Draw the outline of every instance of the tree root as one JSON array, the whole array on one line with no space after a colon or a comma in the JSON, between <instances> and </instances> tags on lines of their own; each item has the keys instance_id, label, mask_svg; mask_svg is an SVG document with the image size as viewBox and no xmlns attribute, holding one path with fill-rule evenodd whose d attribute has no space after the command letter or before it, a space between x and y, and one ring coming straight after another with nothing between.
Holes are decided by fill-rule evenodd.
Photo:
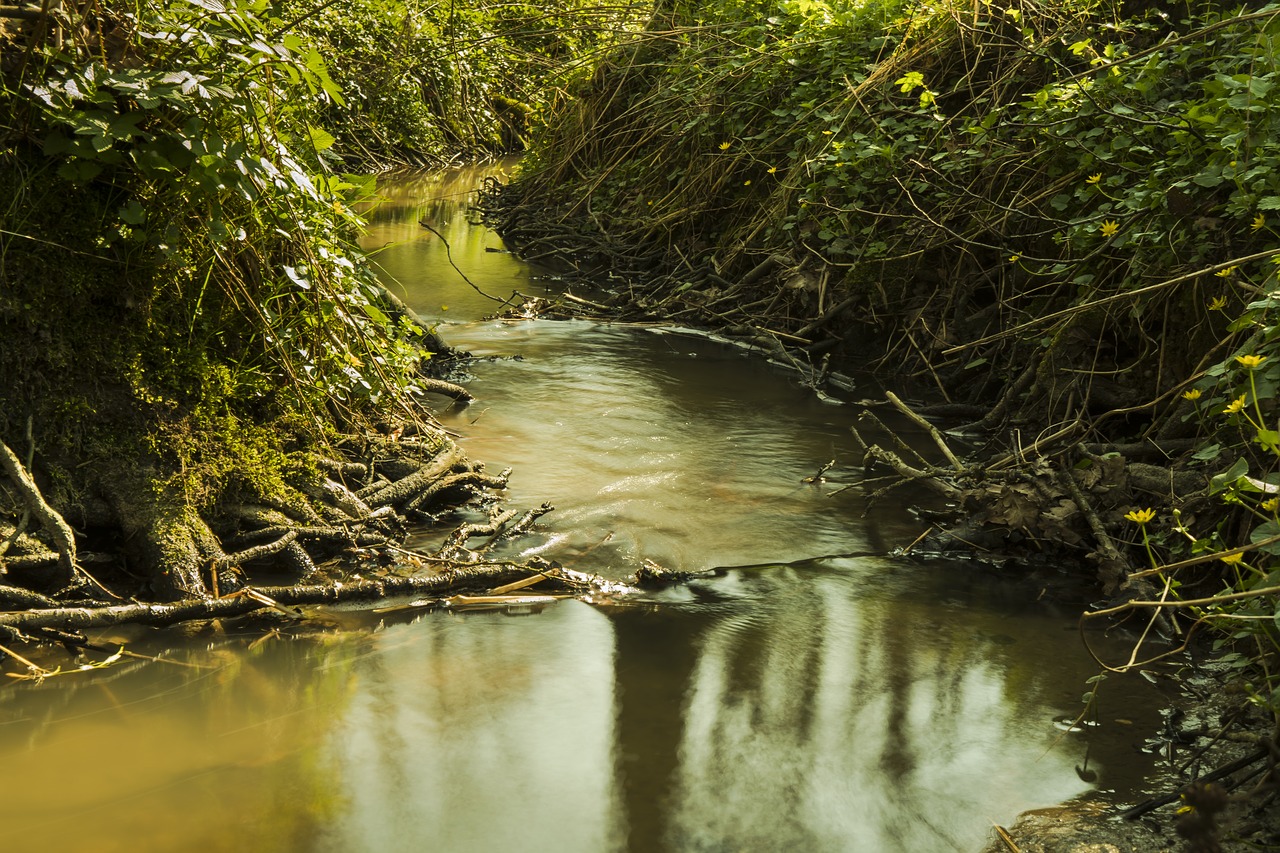
<instances>
[{"instance_id":1,"label":"tree root","mask_svg":"<svg viewBox=\"0 0 1280 853\"><path fill-rule=\"evenodd\" d=\"M18 490L28 510L50 536L58 552L61 574L57 581L63 584L70 584L77 573L76 546L73 532L63 517L48 504L28 472L18 457L4 442L0 441L0 468Z\"/></svg>"},{"instance_id":2,"label":"tree root","mask_svg":"<svg viewBox=\"0 0 1280 853\"><path fill-rule=\"evenodd\" d=\"M462 526L439 548L440 558L396 548L407 529L404 514L429 506L459 506L485 490L505 488L510 471L487 475L443 435L392 425L385 434L345 437L334 454L313 458L321 474L278 493L259 496L255 503L233 504L204 515L155 484L164 480L155 470L136 470L132 478L111 483L106 498L127 548L107 564L109 586L94 581L80 564L99 555L77 551L76 535L57 512L46 503L15 453L3 446L0 470L23 498L24 517L15 524L0 522L0 608L27 612L0 613L0 626L73 628L130 621L156 624L237 615L268 605L366 600L395 595L417 594L525 577L541 567L486 563L486 555L501 541L528 531L550 504L523 513L495 508L488 524ZM465 566L438 576L343 580L343 562L366 571L370 565L440 563ZM260 588L252 585L253 572L272 567L286 571L299 582L289 587ZM125 589L134 601L105 607L66 606L90 601L107 602L89 583L122 602ZM23 532L27 516L40 524L40 539ZM479 549L467 550L467 540L482 535L490 537ZM567 585L581 582L563 574L558 583Z\"/></svg>"},{"instance_id":3,"label":"tree root","mask_svg":"<svg viewBox=\"0 0 1280 853\"><path fill-rule=\"evenodd\" d=\"M423 377L418 377L417 383L425 392L434 393L449 397L459 402L470 402L474 400L473 395L464 387L453 383L438 379Z\"/></svg>"}]
</instances>

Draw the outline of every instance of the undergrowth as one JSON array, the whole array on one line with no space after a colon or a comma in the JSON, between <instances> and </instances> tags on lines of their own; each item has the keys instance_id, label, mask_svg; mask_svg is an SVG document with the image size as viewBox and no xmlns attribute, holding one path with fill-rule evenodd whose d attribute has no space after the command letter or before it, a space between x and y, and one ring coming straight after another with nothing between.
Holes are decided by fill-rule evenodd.
<instances>
[{"instance_id":1,"label":"undergrowth","mask_svg":"<svg viewBox=\"0 0 1280 853\"><path fill-rule=\"evenodd\" d=\"M317 479L313 459L337 438L396 421L420 429L425 446L443 436L423 419L419 395L435 340L386 293L355 242L363 223L352 207L376 193L376 179L355 169L443 159L516 146L542 79L610 36L608 26L567 27L576 5L537 10L520 4L443 6L406 0L348 3L254 0L109 1L0 15L0 337L0 439L37 462L46 493L81 529L121 527L126 540L151 537L169 555L187 547L198 516L255 503L298 505L297 485ZM585 20L619 22L630 13L628 6L581 12ZM16 494L1 492L0 519L26 519ZM200 575L191 567L173 594L201 595Z\"/></svg>"},{"instance_id":2,"label":"undergrowth","mask_svg":"<svg viewBox=\"0 0 1280 853\"><path fill-rule=\"evenodd\" d=\"M773 338L815 359L830 352L919 384L977 418L973 428L1007 440L1030 473L1076 476L1105 516L1085 534L1112 537L1151 568L1102 576L1111 591L1154 582L1176 633L1209 622L1249 645L1256 701L1280 710L1280 685L1274 669L1280 632L1280 543L1280 321L1280 75L1277 70L1280 6L1074 0L923 4L903 0L718 0L708 4L662 3L649 27L602 62L542 127L519 178L490 198L491 214L507 236L527 249L567 244L578 266L612 271L614 305L645 316L677 317ZM1065 528L1060 506L985 516L1036 535ZM1122 482L1130 455L1143 453L1179 475L1144 491ZM1017 495L989 486L1003 507ZM1069 502L1076 520L1088 509Z\"/></svg>"}]
</instances>

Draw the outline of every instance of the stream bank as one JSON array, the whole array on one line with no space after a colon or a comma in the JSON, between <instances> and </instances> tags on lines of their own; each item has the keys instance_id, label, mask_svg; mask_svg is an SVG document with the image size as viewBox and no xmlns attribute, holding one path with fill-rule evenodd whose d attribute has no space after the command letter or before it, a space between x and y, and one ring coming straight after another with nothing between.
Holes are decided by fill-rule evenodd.
<instances>
[{"instance_id":1,"label":"stream bank","mask_svg":"<svg viewBox=\"0 0 1280 853\"><path fill-rule=\"evenodd\" d=\"M466 366L470 406L435 397L432 411L467 456L512 469L502 503L521 510L554 498L558 508L487 554L494 563L553 562L616 581L649 562L697 573L687 584L638 592L602 586L577 600L455 601L450 608L308 606L300 619L268 609L250 623L219 619L162 631L122 625L88 630L93 643L139 656L22 684L0 695L0 755L11 770L0 801L8 849L175 849L200 843L207 849L408 850L430 843L463 852L509 848L556 851L735 849L875 850L977 849L996 823L1096 788L1117 806L1130 804L1153 756L1141 750L1160 722L1149 709L1175 678L1167 666L1108 681L1093 726L1072 727L1093 662L1077 641L1075 616L1033 581L970 562L915 562L891 550L920 531L918 521L890 502L868 507L852 432L858 408L820 398L789 373L704 336L634 325L499 318L449 264L449 256L484 290L551 298L559 284L504 253L496 235L470 224L469 184L434 175L389 186L364 238L389 289L451 342L476 356ZM109 748L111 780L85 779L62 802L94 820L54 821L44 791ZM482 504L415 526L407 549L431 548L458 523L485 521ZM1101 654L1123 656L1133 637L1090 631ZM906 421L886 420L922 451L931 443ZM418 222L427 213L450 246ZM397 571L425 573L406 557Z\"/></svg>"},{"instance_id":2,"label":"stream bank","mask_svg":"<svg viewBox=\"0 0 1280 853\"><path fill-rule=\"evenodd\" d=\"M1262 709L1253 734L1274 744L1280 734L1280 631L1276 624L1280 538L1279 352L1276 348L1277 164L1276 10L1152 3L1088 4L749 3L723 0L695 7L663 3L642 35L616 49L548 117L518 175L486 192L486 217L514 249L594 288L560 307L575 314L709 327L796 367L822 387L855 364L892 379L872 414L918 415L938 429L924 449L868 439L863 466L881 477L886 501L907 482L936 491L952 511L929 515L928 550L1007 555L1014 564L1056 560L1097 585L1087 622L1123 618L1145 638L1124 670L1183 646L1213 646L1223 686Z\"/></svg>"}]
</instances>

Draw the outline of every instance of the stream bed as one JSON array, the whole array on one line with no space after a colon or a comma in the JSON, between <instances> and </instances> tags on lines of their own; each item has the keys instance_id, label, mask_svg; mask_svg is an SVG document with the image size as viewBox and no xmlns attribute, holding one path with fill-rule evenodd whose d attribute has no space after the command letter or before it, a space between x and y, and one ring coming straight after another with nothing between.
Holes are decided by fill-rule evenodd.
<instances>
[{"instance_id":1,"label":"stream bed","mask_svg":"<svg viewBox=\"0 0 1280 853\"><path fill-rule=\"evenodd\" d=\"M483 357L470 367L474 404L436 412L471 458L515 470L503 504L519 509L554 502L534 533L508 544L509 556L539 556L617 579L649 559L671 569L726 569L683 586L636 598L560 601L545 607L416 616L351 613L329 633L237 633L233 626L158 632L117 628L98 636L175 662L129 663L0 692L0 837L6 850L611 851L974 851L1020 812L1102 789L1122 803L1152 764L1137 748L1155 728L1155 689L1140 677L1108 679L1088 727L1072 727L1095 667L1079 640L1074 611L1037 600L1036 590L975 563L920 563L891 555L922 530L906 508L911 496L893 493L869 509L850 428L861 409L821 400L797 378L737 349L686 331L571 321L482 319L498 307L459 276L497 298L556 293L557 282L505 253L497 236L471 223L470 192L486 171L477 167L386 185L387 202L370 212L367 240L390 284L453 345ZM1096 635L1094 648L1114 658L1126 654L1126 638ZM830 459L836 462L822 482L805 483Z\"/></svg>"}]
</instances>

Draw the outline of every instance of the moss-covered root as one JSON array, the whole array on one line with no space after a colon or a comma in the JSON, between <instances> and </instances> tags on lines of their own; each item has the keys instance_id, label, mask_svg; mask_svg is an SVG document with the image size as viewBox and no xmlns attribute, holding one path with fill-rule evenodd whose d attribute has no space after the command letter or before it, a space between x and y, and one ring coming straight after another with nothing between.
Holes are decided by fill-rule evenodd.
<instances>
[{"instance_id":1,"label":"moss-covered root","mask_svg":"<svg viewBox=\"0 0 1280 853\"><path fill-rule=\"evenodd\" d=\"M202 542L216 541L198 515L178 498L164 490L158 490L146 479L140 477L116 484L110 497L127 542L126 555L134 572L149 579L156 600L171 600L205 597L208 593L201 571L203 553Z\"/></svg>"}]
</instances>

